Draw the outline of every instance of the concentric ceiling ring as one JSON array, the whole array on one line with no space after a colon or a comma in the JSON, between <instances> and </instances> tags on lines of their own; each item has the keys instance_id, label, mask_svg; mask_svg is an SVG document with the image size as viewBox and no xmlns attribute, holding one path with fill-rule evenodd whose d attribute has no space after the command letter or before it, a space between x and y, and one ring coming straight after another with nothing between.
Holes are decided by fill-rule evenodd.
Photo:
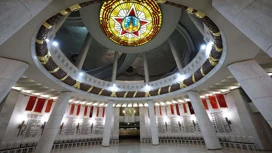
<instances>
[{"instance_id":1,"label":"concentric ceiling ring","mask_svg":"<svg viewBox=\"0 0 272 153\"><path fill-rule=\"evenodd\" d=\"M114 42L121 45L126 46L139 46L144 44L148 42L156 36L160 29L162 21L162 16L161 11L159 5L155 1L151 0L122 0L124 1L116 0L113 0L104 2L101 8L100 13L100 24L107 37Z\"/></svg>"},{"instance_id":2,"label":"concentric ceiling ring","mask_svg":"<svg viewBox=\"0 0 272 153\"><path fill-rule=\"evenodd\" d=\"M221 57L223 50L223 46L221 34L218 28L214 22L208 17L203 13L192 8L186 6L171 2L166 1L165 4L170 5L181 8L185 10L190 14L192 14L202 20L205 25L209 28L214 44L212 48L209 56L202 66L195 72L191 75L180 82L165 86L149 91L120 91L116 92L101 88L87 83L83 83L77 80L64 71L62 68L60 68L52 58L45 40L52 29L52 27L56 25L63 16L67 15L69 11L74 11L94 3L98 3L101 1L95 0L74 5L65 10L64 10L45 21L40 28L36 37L36 53L40 62L48 72L59 80L68 85L76 89L90 93L98 95L110 97L127 98L137 98L150 97L157 96L173 92L187 87L195 83L205 77L218 63Z\"/></svg>"}]
</instances>

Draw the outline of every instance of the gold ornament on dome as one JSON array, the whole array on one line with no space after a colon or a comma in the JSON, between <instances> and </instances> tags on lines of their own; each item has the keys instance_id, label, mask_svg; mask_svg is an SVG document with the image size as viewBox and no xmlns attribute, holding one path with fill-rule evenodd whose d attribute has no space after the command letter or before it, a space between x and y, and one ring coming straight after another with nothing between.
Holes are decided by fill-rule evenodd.
<instances>
[{"instance_id":1,"label":"gold ornament on dome","mask_svg":"<svg viewBox=\"0 0 272 153\"><path fill-rule=\"evenodd\" d=\"M104 2L101 8L100 13L100 24L103 30L109 39L118 44L125 46L139 46L144 44L150 41L156 36L160 29L162 21L162 16L161 11L159 5L155 1L151 0L111 0Z\"/></svg>"},{"instance_id":2,"label":"gold ornament on dome","mask_svg":"<svg viewBox=\"0 0 272 153\"><path fill-rule=\"evenodd\" d=\"M125 111L125 115L128 116L133 116L134 114L134 108L127 108Z\"/></svg>"}]
</instances>

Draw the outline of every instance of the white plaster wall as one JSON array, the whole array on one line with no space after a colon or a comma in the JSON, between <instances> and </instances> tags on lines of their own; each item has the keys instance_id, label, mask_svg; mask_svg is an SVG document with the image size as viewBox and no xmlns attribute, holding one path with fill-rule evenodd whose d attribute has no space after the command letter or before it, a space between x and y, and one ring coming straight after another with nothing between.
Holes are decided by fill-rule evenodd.
<instances>
[{"instance_id":1,"label":"white plaster wall","mask_svg":"<svg viewBox=\"0 0 272 153\"><path fill-rule=\"evenodd\" d=\"M0 3L0 29L1 33L0 38L0 45L1 45L15 33L21 28L29 21L48 5L52 0L1 0Z\"/></svg>"},{"instance_id":2,"label":"white plaster wall","mask_svg":"<svg viewBox=\"0 0 272 153\"><path fill-rule=\"evenodd\" d=\"M212 5L224 16L231 22L249 38L256 44L264 51L268 53L271 57L272 55L272 27L271 29L272 21L272 1L270 0L213 0Z\"/></svg>"}]
</instances>

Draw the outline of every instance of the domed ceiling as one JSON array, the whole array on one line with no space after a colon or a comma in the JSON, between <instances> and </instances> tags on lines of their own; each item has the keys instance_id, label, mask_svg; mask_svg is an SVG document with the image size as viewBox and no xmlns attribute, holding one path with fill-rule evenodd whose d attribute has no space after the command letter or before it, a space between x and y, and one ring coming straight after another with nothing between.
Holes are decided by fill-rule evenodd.
<instances>
[{"instance_id":1,"label":"domed ceiling","mask_svg":"<svg viewBox=\"0 0 272 153\"><path fill-rule=\"evenodd\" d=\"M107 3L103 4L94 4L75 12L72 12L57 33L55 40L59 42L60 48L66 56L72 63L76 63L80 49L88 32L90 33L93 38L86 58L82 70L91 75L100 79L110 81L112 74L112 69L114 57L114 52L120 50L112 50L117 46L126 48L126 53L119 52L118 69L116 79L122 81L144 81L145 76L144 71L143 58L139 52L142 52L142 48L150 43L142 44L137 44L142 46L138 47L126 47L132 45L130 44L121 44L111 40L111 39L103 27L101 19L102 14L106 11L105 7ZM158 47L151 47L147 52L147 56L150 81L154 81L166 77L175 73L178 71L168 40L172 41L174 46L178 52L179 57L182 65L184 67L193 59L198 52L200 45L204 43L203 36L193 21L198 21L199 19L195 18L193 19L187 12L177 8L156 4L157 9L160 16L161 26L161 30L157 31L158 35L153 34L154 40L150 40ZM111 25L117 26L122 29L122 22L126 20L125 17L127 17L143 15L144 11L136 11L142 6L135 5L139 3L125 3L126 5L120 5L119 0L117 5L110 4L112 9L118 9L115 7L119 6L121 11L117 13L117 17L109 17L112 23L108 24L104 27L109 29ZM123 34L121 30L116 34L128 40L132 35L136 37L135 32ZM173 13L173 9L177 13L169 19L169 15ZM150 20L144 19L144 21L153 22L154 17L150 17ZM128 53L134 48L138 50L136 53ZM170 25L167 23L174 24L173 28L164 28ZM106 44L111 41L112 45L110 49ZM100 31L99 38L97 36L97 31ZM120 20L120 25L117 20ZM141 25L141 28L146 26ZM169 36L167 38L166 32ZM107 39L106 43L103 41ZM164 35L160 35L161 32Z\"/></svg>"},{"instance_id":2,"label":"domed ceiling","mask_svg":"<svg viewBox=\"0 0 272 153\"><path fill-rule=\"evenodd\" d=\"M97 1L90 1L74 5L58 13L47 20L42 24L37 34L35 43L37 59L44 68L61 83L68 85L74 90L79 90L100 96L114 97L119 98L134 98L155 97L182 89L193 85L206 76L220 62L223 49L222 37L219 29L213 21L202 12L186 6L166 1L165 4L156 5L158 10L152 10L153 14L144 16L144 7L146 8L154 1L147 0L145 6L137 5L137 0L127 0L123 1L116 1L116 5L112 5L113 11L117 6L122 5L112 17L101 18L104 13L109 16L112 12L106 11L107 2L111 3L112 1L103 2ZM109 34L106 29L111 30L114 27L115 32ZM158 15L157 22L153 22L155 15ZM156 32L149 38L150 32ZM147 34L145 39L140 36Z\"/></svg>"}]
</instances>

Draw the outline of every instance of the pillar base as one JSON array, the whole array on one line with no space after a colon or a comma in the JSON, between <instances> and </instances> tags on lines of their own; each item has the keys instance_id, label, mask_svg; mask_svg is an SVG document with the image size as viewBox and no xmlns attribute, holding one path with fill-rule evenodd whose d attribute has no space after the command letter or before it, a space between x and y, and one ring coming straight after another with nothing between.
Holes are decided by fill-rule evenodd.
<instances>
[{"instance_id":1,"label":"pillar base","mask_svg":"<svg viewBox=\"0 0 272 153\"><path fill-rule=\"evenodd\" d=\"M109 147L111 145L102 145L102 147Z\"/></svg>"},{"instance_id":2,"label":"pillar base","mask_svg":"<svg viewBox=\"0 0 272 153\"><path fill-rule=\"evenodd\" d=\"M158 146L160 144L151 144L154 146Z\"/></svg>"},{"instance_id":3,"label":"pillar base","mask_svg":"<svg viewBox=\"0 0 272 153\"><path fill-rule=\"evenodd\" d=\"M224 148L220 148L210 149L208 148L208 150L222 150Z\"/></svg>"}]
</instances>

